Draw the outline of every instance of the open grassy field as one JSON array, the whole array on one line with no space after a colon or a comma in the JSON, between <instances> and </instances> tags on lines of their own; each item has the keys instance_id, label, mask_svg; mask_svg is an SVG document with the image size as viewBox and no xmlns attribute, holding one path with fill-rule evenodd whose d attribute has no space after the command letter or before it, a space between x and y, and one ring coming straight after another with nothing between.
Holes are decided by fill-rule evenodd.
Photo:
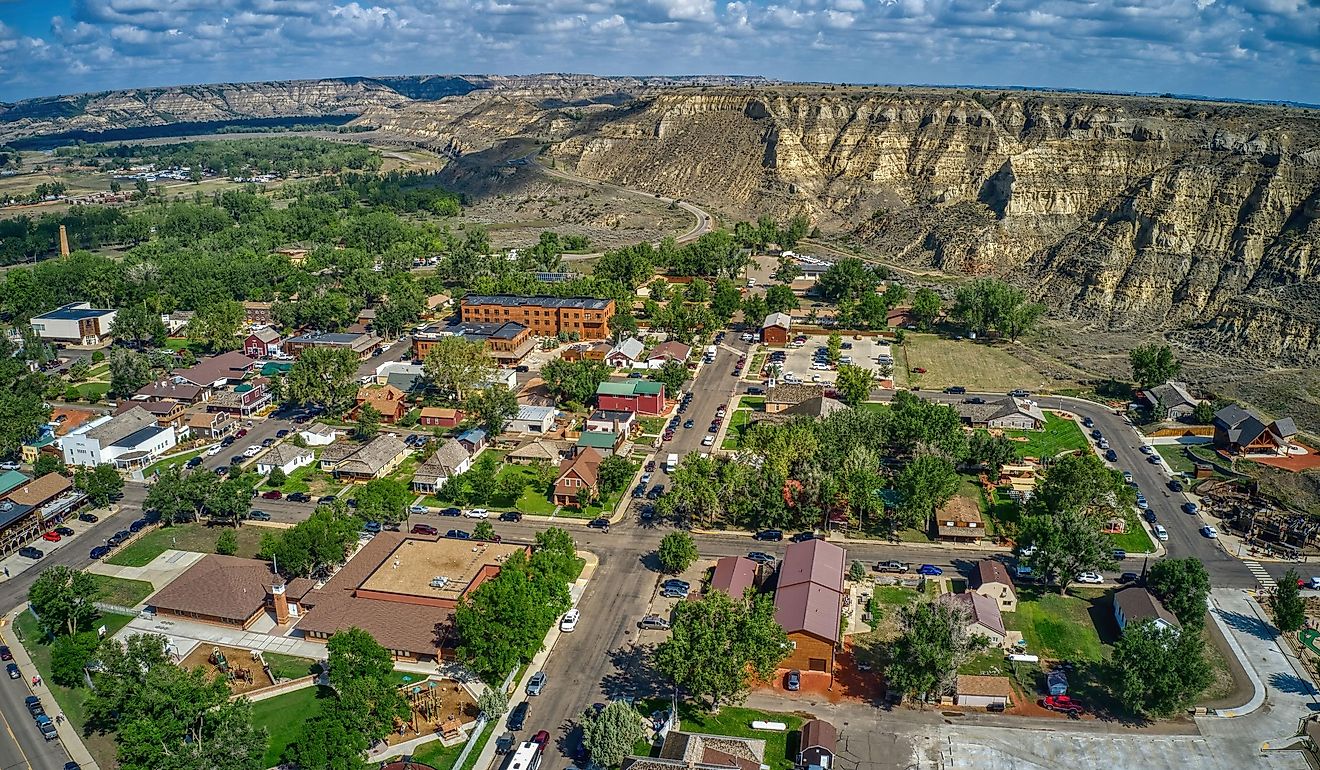
<instances>
[{"instance_id":1,"label":"open grassy field","mask_svg":"<svg viewBox=\"0 0 1320 770\"><path fill-rule=\"evenodd\" d=\"M154 592L154 588L150 582L93 574L97 587L96 600L110 604L131 608L143 601Z\"/></svg>"},{"instance_id":2,"label":"open grassy field","mask_svg":"<svg viewBox=\"0 0 1320 770\"><path fill-rule=\"evenodd\" d=\"M226 528L220 527L211 528L199 523L154 528L104 561L114 565L139 567L144 566L167 550L174 549L214 554L216 540ZM272 530L253 526L243 526L235 530L238 540L237 557L254 558L258 552L262 534Z\"/></svg>"},{"instance_id":3,"label":"open grassy field","mask_svg":"<svg viewBox=\"0 0 1320 770\"><path fill-rule=\"evenodd\" d=\"M270 652L263 652L263 658L276 678L295 679L318 673L320 668L316 661L306 658Z\"/></svg>"},{"instance_id":4,"label":"open grassy field","mask_svg":"<svg viewBox=\"0 0 1320 770\"><path fill-rule=\"evenodd\" d=\"M298 690L257 702L252 705L252 716L254 725L266 729L269 739L265 762L266 766L273 767L279 763L284 752L299 736L303 724L321 711L327 699L335 697L330 687L316 686Z\"/></svg>"},{"instance_id":5,"label":"open grassy field","mask_svg":"<svg viewBox=\"0 0 1320 770\"><path fill-rule=\"evenodd\" d=\"M1056 388L1067 384L1047 378L1030 365L1011 355L1008 343L988 343L951 339L932 334L920 334L908 332L905 343L896 353L895 381L898 386L919 386L926 389L937 389L957 385L980 392L1005 392L1017 388L1036 390L1047 387ZM920 374L913 372L914 368L924 368L927 372Z\"/></svg>"},{"instance_id":6,"label":"open grassy field","mask_svg":"<svg viewBox=\"0 0 1320 770\"><path fill-rule=\"evenodd\" d=\"M1106 590L1073 589L1067 596L1043 589L1018 587L1019 601L1017 611L1002 615L1007 629L1020 631L1027 643L1027 651L1048 660L1097 661L1107 658L1112 638L1102 640L1098 627L1108 628L1113 626L1111 605Z\"/></svg>"},{"instance_id":7,"label":"open grassy field","mask_svg":"<svg viewBox=\"0 0 1320 770\"><path fill-rule=\"evenodd\" d=\"M1045 415L1046 420L1044 429L1039 431L1027 431L1005 430L1004 435L1016 441L1019 457L1049 458L1069 450L1083 450L1088 448L1088 441L1080 427L1075 421L1063 418L1047 411Z\"/></svg>"}]
</instances>

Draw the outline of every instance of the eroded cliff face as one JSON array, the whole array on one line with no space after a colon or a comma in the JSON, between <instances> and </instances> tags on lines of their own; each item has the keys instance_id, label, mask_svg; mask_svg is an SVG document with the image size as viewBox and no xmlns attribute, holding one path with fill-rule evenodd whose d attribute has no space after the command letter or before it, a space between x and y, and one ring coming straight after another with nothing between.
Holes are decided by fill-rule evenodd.
<instances>
[{"instance_id":1,"label":"eroded cliff face","mask_svg":"<svg viewBox=\"0 0 1320 770\"><path fill-rule=\"evenodd\" d=\"M1288 362L1320 360L1320 261L1320 118L1299 110L1149 99L1022 94L959 97L947 91L909 92L872 89L850 92L774 88L761 90L668 91L630 109L597 112L551 150L556 158L586 175L748 212L809 212L824 228L851 233L891 260L966 274L999 274L1019 282L1061 312L1094 321L1096 328L1156 328L1182 330L1190 339L1214 338L1222 349Z\"/></svg>"}]
</instances>

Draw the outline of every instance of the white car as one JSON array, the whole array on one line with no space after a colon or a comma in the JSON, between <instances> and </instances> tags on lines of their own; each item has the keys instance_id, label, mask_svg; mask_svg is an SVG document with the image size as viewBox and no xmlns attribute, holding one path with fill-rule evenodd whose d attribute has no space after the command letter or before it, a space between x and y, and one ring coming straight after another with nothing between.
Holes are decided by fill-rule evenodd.
<instances>
[{"instance_id":1,"label":"white car","mask_svg":"<svg viewBox=\"0 0 1320 770\"><path fill-rule=\"evenodd\" d=\"M1089 571L1087 572L1082 572L1076 576L1076 582L1094 584L1098 584L1103 582L1103 577L1098 573Z\"/></svg>"},{"instance_id":2,"label":"white car","mask_svg":"<svg viewBox=\"0 0 1320 770\"><path fill-rule=\"evenodd\" d=\"M818 383L822 381L822 379L820 375L812 375L811 380L812 383Z\"/></svg>"},{"instance_id":3,"label":"white car","mask_svg":"<svg viewBox=\"0 0 1320 770\"><path fill-rule=\"evenodd\" d=\"M708 447L713 445L714 441L714 435L709 434L702 438L701 444Z\"/></svg>"},{"instance_id":4,"label":"white car","mask_svg":"<svg viewBox=\"0 0 1320 770\"><path fill-rule=\"evenodd\" d=\"M209 457L218 455L222 450L223 447L221 445L217 444L208 449L204 454Z\"/></svg>"},{"instance_id":5,"label":"white car","mask_svg":"<svg viewBox=\"0 0 1320 770\"><path fill-rule=\"evenodd\" d=\"M652 478L652 473L643 473L638 481L643 484L649 484Z\"/></svg>"},{"instance_id":6,"label":"white car","mask_svg":"<svg viewBox=\"0 0 1320 770\"><path fill-rule=\"evenodd\" d=\"M246 457L253 457L261 452L261 447L257 445L250 445L244 450L243 455Z\"/></svg>"},{"instance_id":7,"label":"white car","mask_svg":"<svg viewBox=\"0 0 1320 770\"><path fill-rule=\"evenodd\" d=\"M827 364L815 363L810 364L810 369L816 371L826 371L830 370L830 366Z\"/></svg>"},{"instance_id":8,"label":"white car","mask_svg":"<svg viewBox=\"0 0 1320 770\"><path fill-rule=\"evenodd\" d=\"M1149 445L1142 445L1139 449L1142 453L1146 455L1152 455L1155 451L1153 447Z\"/></svg>"},{"instance_id":9,"label":"white car","mask_svg":"<svg viewBox=\"0 0 1320 770\"><path fill-rule=\"evenodd\" d=\"M568 611L561 620L559 626L561 632L568 633L574 631L580 619L580 611L575 608Z\"/></svg>"},{"instance_id":10,"label":"white car","mask_svg":"<svg viewBox=\"0 0 1320 770\"><path fill-rule=\"evenodd\" d=\"M482 508L476 508L466 511L465 516L470 518L479 519L485 519L489 518L489 510Z\"/></svg>"},{"instance_id":11,"label":"white car","mask_svg":"<svg viewBox=\"0 0 1320 770\"><path fill-rule=\"evenodd\" d=\"M1212 525L1206 525L1200 529L1200 533L1205 537L1211 539L1217 538L1217 529Z\"/></svg>"}]
</instances>

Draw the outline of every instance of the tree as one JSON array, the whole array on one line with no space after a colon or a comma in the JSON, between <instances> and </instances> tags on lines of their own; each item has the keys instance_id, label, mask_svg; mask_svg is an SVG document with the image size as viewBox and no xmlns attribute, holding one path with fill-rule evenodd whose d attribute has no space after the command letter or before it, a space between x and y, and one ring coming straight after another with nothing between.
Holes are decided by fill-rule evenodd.
<instances>
[{"instance_id":1,"label":"tree","mask_svg":"<svg viewBox=\"0 0 1320 770\"><path fill-rule=\"evenodd\" d=\"M851 364L844 364L839 366L835 386L841 400L849 406L856 407L870 398L871 391L875 384L874 373L870 369Z\"/></svg>"},{"instance_id":2,"label":"tree","mask_svg":"<svg viewBox=\"0 0 1320 770\"><path fill-rule=\"evenodd\" d=\"M837 364L841 356L842 346L842 338L840 334L836 332L831 332L827 338L827 344L826 355L827 359L831 365Z\"/></svg>"},{"instance_id":3,"label":"tree","mask_svg":"<svg viewBox=\"0 0 1320 770\"><path fill-rule=\"evenodd\" d=\"M158 347L163 345L168 335L168 331L159 314L148 307L147 302L135 302L127 305L118 310L111 325L110 332L116 339L129 343L139 350L143 348L144 341Z\"/></svg>"},{"instance_id":4,"label":"tree","mask_svg":"<svg viewBox=\"0 0 1320 770\"><path fill-rule=\"evenodd\" d=\"M354 438L360 441L366 441L374 437L379 433L381 425L381 414L371 403L363 403L358 410L358 415L353 430Z\"/></svg>"},{"instance_id":5,"label":"tree","mask_svg":"<svg viewBox=\"0 0 1320 770\"><path fill-rule=\"evenodd\" d=\"M1301 596L1298 584L1299 576L1295 570L1289 569L1284 575L1274 593L1271 603L1277 625L1283 632L1295 632L1304 625L1306 619L1305 608L1305 602Z\"/></svg>"},{"instance_id":6,"label":"tree","mask_svg":"<svg viewBox=\"0 0 1320 770\"><path fill-rule=\"evenodd\" d=\"M636 469L635 465L625 457L617 454L613 454L600 462L598 469L598 483L602 491L608 494L624 489L631 479Z\"/></svg>"},{"instance_id":7,"label":"tree","mask_svg":"<svg viewBox=\"0 0 1320 770\"><path fill-rule=\"evenodd\" d=\"M1014 462L1018 459L1016 444L1003 435L993 436L984 430L977 430L969 438L968 460L985 468L990 479L996 479L1004 465Z\"/></svg>"},{"instance_id":8,"label":"tree","mask_svg":"<svg viewBox=\"0 0 1320 770\"><path fill-rule=\"evenodd\" d=\"M714 710L738 697L746 691L754 676L765 681L770 678L788 650L788 640L782 628L775 622L773 602L768 596L755 594L735 599L720 591L712 591L698 601L680 602L676 607L671 636L655 650L654 659L657 670L686 692L709 699Z\"/></svg>"},{"instance_id":9,"label":"tree","mask_svg":"<svg viewBox=\"0 0 1320 770\"><path fill-rule=\"evenodd\" d=\"M67 370L68 381L76 383L85 381L88 377L90 372L91 366L90 362L84 358L79 358L72 363Z\"/></svg>"},{"instance_id":10,"label":"tree","mask_svg":"<svg viewBox=\"0 0 1320 770\"><path fill-rule=\"evenodd\" d=\"M496 488L499 465L493 454L483 453L471 469L462 475L467 484L474 502L483 504L488 503Z\"/></svg>"},{"instance_id":11,"label":"tree","mask_svg":"<svg viewBox=\"0 0 1320 770\"><path fill-rule=\"evenodd\" d=\"M759 329L762 323L769 313L767 304L763 295L758 293L747 296L742 303L743 323L750 328Z\"/></svg>"},{"instance_id":12,"label":"tree","mask_svg":"<svg viewBox=\"0 0 1320 770\"><path fill-rule=\"evenodd\" d=\"M611 700L602 710L589 709L583 713L580 719L583 745L588 749L593 764L602 767L614 767L620 765L625 757L633 753L633 748L645 735L642 717L630 703L624 700Z\"/></svg>"},{"instance_id":13,"label":"tree","mask_svg":"<svg viewBox=\"0 0 1320 770\"><path fill-rule=\"evenodd\" d=\"M695 542L691 535L685 531L675 530L666 534L659 543L657 550L657 557L663 573L677 574L686 570L699 556Z\"/></svg>"},{"instance_id":14,"label":"tree","mask_svg":"<svg viewBox=\"0 0 1320 770\"><path fill-rule=\"evenodd\" d=\"M1198 424L1204 425L1211 424L1217 409L1215 404L1209 401L1200 401L1194 408L1192 415L1193 421Z\"/></svg>"},{"instance_id":15,"label":"tree","mask_svg":"<svg viewBox=\"0 0 1320 770\"><path fill-rule=\"evenodd\" d=\"M287 481L287 475L282 468L277 466L272 469L268 475L266 482L268 486L278 488L283 486Z\"/></svg>"},{"instance_id":16,"label":"tree","mask_svg":"<svg viewBox=\"0 0 1320 770\"><path fill-rule=\"evenodd\" d=\"M892 692L917 697L942 695L953 683L959 665L964 662L975 642L967 633L967 611L963 605L949 601L925 601L912 606L903 607L900 612L901 636L894 642L891 662L885 671L886 682Z\"/></svg>"},{"instance_id":17,"label":"tree","mask_svg":"<svg viewBox=\"0 0 1320 770\"><path fill-rule=\"evenodd\" d=\"M358 515L368 520L383 522L401 522L407 518L409 505L414 497L405 483L393 479L383 478L369 481L358 490L356 495Z\"/></svg>"},{"instance_id":18,"label":"tree","mask_svg":"<svg viewBox=\"0 0 1320 770\"><path fill-rule=\"evenodd\" d=\"M960 479L952 462L936 455L920 455L905 465L896 478L895 486L900 495L901 501L898 510L902 522L909 526L916 526L929 519L935 510L953 498L957 491Z\"/></svg>"},{"instance_id":19,"label":"tree","mask_svg":"<svg viewBox=\"0 0 1320 770\"><path fill-rule=\"evenodd\" d=\"M308 577L323 571L331 565L342 563L352 547L356 544L362 521L356 516L349 514L346 506L337 500L333 504L317 506L309 518L269 539L263 538L261 553L262 558L273 558L278 564L279 573L287 577Z\"/></svg>"},{"instance_id":20,"label":"tree","mask_svg":"<svg viewBox=\"0 0 1320 770\"><path fill-rule=\"evenodd\" d=\"M238 547L237 537L234 530L230 529L224 531L218 536L215 547L216 554L231 556L237 553Z\"/></svg>"},{"instance_id":21,"label":"tree","mask_svg":"<svg viewBox=\"0 0 1320 770\"><path fill-rule=\"evenodd\" d=\"M434 342L423 360L423 371L431 385L447 397L462 402L468 387L486 381L494 368L494 361L485 353L485 345L481 340L469 341L461 336L443 336Z\"/></svg>"},{"instance_id":22,"label":"tree","mask_svg":"<svg viewBox=\"0 0 1320 770\"><path fill-rule=\"evenodd\" d=\"M521 553L514 553L495 577L482 583L474 592L461 600L455 611L454 627L458 637L457 654L471 670L489 684L499 682L513 669L532 658L541 648L544 635L555 621L570 605L567 588L561 577L552 571L534 570ZM560 590L551 590L556 581Z\"/></svg>"},{"instance_id":23,"label":"tree","mask_svg":"<svg viewBox=\"0 0 1320 770\"><path fill-rule=\"evenodd\" d=\"M1151 343L1137 346L1129 352L1129 356L1133 379L1141 386L1147 388L1164 383L1176 377L1181 369L1181 362L1175 357L1170 345Z\"/></svg>"},{"instance_id":24,"label":"tree","mask_svg":"<svg viewBox=\"0 0 1320 770\"><path fill-rule=\"evenodd\" d=\"M125 349L115 349L111 354L109 364L110 380L109 395L120 398L127 398L152 380L152 372L149 358L139 353Z\"/></svg>"},{"instance_id":25,"label":"tree","mask_svg":"<svg viewBox=\"0 0 1320 770\"><path fill-rule=\"evenodd\" d=\"M921 399L908 391L900 391L894 395L887 426L888 440L891 449L898 454L912 454L920 451L928 453L936 452L955 462L960 461L966 456L968 449L967 438L957 411L950 407Z\"/></svg>"},{"instance_id":26,"label":"tree","mask_svg":"<svg viewBox=\"0 0 1320 770\"><path fill-rule=\"evenodd\" d=\"M486 686L479 696L477 702L478 707L488 720L496 720L507 710L509 698L507 692L500 686Z\"/></svg>"},{"instance_id":27,"label":"tree","mask_svg":"<svg viewBox=\"0 0 1320 770\"><path fill-rule=\"evenodd\" d=\"M1164 559L1154 563L1147 576L1147 586L1177 618L1184 627L1199 627L1203 625L1207 608L1206 602L1210 588L1209 576L1199 559L1189 557L1177 559Z\"/></svg>"},{"instance_id":28,"label":"tree","mask_svg":"<svg viewBox=\"0 0 1320 770\"><path fill-rule=\"evenodd\" d=\"M286 397L291 402L303 405L316 404L324 406L333 414L340 414L353 404L358 391L357 372L360 361L352 349L315 347L303 350L285 378Z\"/></svg>"},{"instance_id":29,"label":"tree","mask_svg":"<svg viewBox=\"0 0 1320 770\"><path fill-rule=\"evenodd\" d=\"M67 472L67 468L62 459L56 456L47 454L41 454L34 464L33 469L34 477L39 478L54 472L62 475Z\"/></svg>"},{"instance_id":30,"label":"tree","mask_svg":"<svg viewBox=\"0 0 1320 770\"><path fill-rule=\"evenodd\" d=\"M1056 514L1066 510L1076 510L1101 520L1123 516L1135 503L1135 490L1125 483L1120 472L1107 467L1101 459L1091 451L1057 457L1041 476L1027 508L1030 512L1040 514Z\"/></svg>"},{"instance_id":31,"label":"tree","mask_svg":"<svg viewBox=\"0 0 1320 770\"><path fill-rule=\"evenodd\" d=\"M776 269L772 276L773 280L783 284L789 284L801 275L801 268L797 261L791 257L785 256L780 256L778 260Z\"/></svg>"},{"instance_id":32,"label":"tree","mask_svg":"<svg viewBox=\"0 0 1320 770\"><path fill-rule=\"evenodd\" d=\"M336 698L313 718L305 722L297 740L286 750L284 759L302 768L323 768L327 770L366 770L367 766L363 757L370 743L362 733L345 729L345 725L360 721L361 716Z\"/></svg>"},{"instance_id":33,"label":"tree","mask_svg":"<svg viewBox=\"0 0 1320 770\"><path fill-rule=\"evenodd\" d=\"M854 257L846 257L832 264L820 278L817 285L821 294L830 301L837 302L844 297L857 302L865 292L873 291L879 281L875 273L859 259Z\"/></svg>"},{"instance_id":34,"label":"tree","mask_svg":"<svg viewBox=\"0 0 1320 770\"><path fill-rule=\"evenodd\" d=\"M494 541L497 536L493 525L488 521L480 519L474 527L472 535L473 539L480 541L485 541L489 542Z\"/></svg>"},{"instance_id":35,"label":"tree","mask_svg":"<svg viewBox=\"0 0 1320 770\"><path fill-rule=\"evenodd\" d=\"M686 365L682 362L675 360L668 360L658 369L652 371L649 378L654 381L661 382L664 386L667 394L676 394L680 392L689 375Z\"/></svg>"},{"instance_id":36,"label":"tree","mask_svg":"<svg viewBox=\"0 0 1320 770\"><path fill-rule=\"evenodd\" d=\"M769 312L789 312L798 308L800 304L800 300L790 286L780 284L772 285L766 289L765 296L766 305Z\"/></svg>"},{"instance_id":37,"label":"tree","mask_svg":"<svg viewBox=\"0 0 1320 770\"><path fill-rule=\"evenodd\" d=\"M928 288L919 288L914 295L911 310L911 314L918 328L925 330L929 330L939 316L942 308L942 302L938 293Z\"/></svg>"},{"instance_id":38,"label":"tree","mask_svg":"<svg viewBox=\"0 0 1320 770\"><path fill-rule=\"evenodd\" d=\"M1112 658L1113 665L1118 674L1117 690L1124 704L1138 713L1150 716L1167 717L1187 707L1212 681L1211 669L1205 659L1199 626L1183 629L1167 629L1148 619L1127 625L1114 646Z\"/></svg>"},{"instance_id":39,"label":"tree","mask_svg":"<svg viewBox=\"0 0 1320 770\"><path fill-rule=\"evenodd\" d=\"M600 383L609 378L609 368L603 361L580 360L572 362L567 362L561 359L553 359L542 367L541 375L548 391L560 401L582 404L593 398Z\"/></svg>"},{"instance_id":40,"label":"tree","mask_svg":"<svg viewBox=\"0 0 1320 770\"><path fill-rule=\"evenodd\" d=\"M1065 509L1057 513L1024 516L1020 524L1017 541L1018 552L1023 563L1043 578L1056 580L1062 595L1080 572L1112 568L1115 564L1111 556L1112 550L1109 538L1103 531L1099 520L1076 509Z\"/></svg>"},{"instance_id":41,"label":"tree","mask_svg":"<svg viewBox=\"0 0 1320 770\"><path fill-rule=\"evenodd\" d=\"M596 493L591 487L585 486L580 486L575 495L575 503L579 511L583 510L590 506L596 498Z\"/></svg>"},{"instance_id":42,"label":"tree","mask_svg":"<svg viewBox=\"0 0 1320 770\"><path fill-rule=\"evenodd\" d=\"M469 415L474 415L482 428L492 437L499 436L518 412L519 406L516 393L503 383L494 383L483 389L473 392L468 398L465 407Z\"/></svg>"},{"instance_id":43,"label":"tree","mask_svg":"<svg viewBox=\"0 0 1320 770\"><path fill-rule=\"evenodd\" d=\"M864 580L868 574L865 566L861 561L855 560L849 565L848 579L854 582L860 582Z\"/></svg>"},{"instance_id":44,"label":"tree","mask_svg":"<svg viewBox=\"0 0 1320 770\"><path fill-rule=\"evenodd\" d=\"M212 353L218 353L237 348L238 342L237 336L244 323L244 309L240 302L230 300L213 302L198 309L185 328L185 332L189 341L197 344Z\"/></svg>"},{"instance_id":45,"label":"tree","mask_svg":"<svg viewBox=\"0 0 1320 770\"><path fill-rule=\"evenodd\" d=\"M360 730L369 742L379 741L393 729L396 718L406 718L411 712L394 679L393 662L389 651L382 646L366 631L354 627L334 633L326 642L330 684L335 689L339 700L350 713L358 715L345 727Z\"/></svg>"},{"instance_id":46,"label":"tree","mask_svg":"<svg viewBox=\"0 0 1320 770\"><path fill-rule=\"evenodd\" d=\"M710 305L710 309L720 325L725 325L740 308L742 303L742 297L740 289L731 279L721 278L716 281Z\"/></svg>"},{"instance_id":47,"label":"tree","mask_svg":"<svg viewBox=\"0 0 1320 770\"><path fill-rule=\"evenodd\" d=\"M710 296L710 286L706 281L699 279L694 279L688 285L685 293L687 301L698 303L707 302Z\"/></svg>"},{"instance_id":48,"label":"tree","mask_svg":"<svg viewBox=\"0 0 1320 770\"><path fill-rule=\"evenodd\" d=\"M81 467L76 470L73 481L73 486L78 490L86 494L90 502L96 507L105 507L122 492L124 484L123 479L113 465L105 464L99 464L93 468Z\"/></svg>"},{"instance_id":49,"label":"tree","mask_svg":"<svg viewBox=\"0 0 1320 770\"><path fill-rule=\"evenodd\" d=\"M46 632L54 637L61 634L73 635L80 629L89 627L97 612L93 602L98 592L96 580L91 574L62 565L44 569L28 590L28 600Z\"/></svg>"},{"instance_id":50,"label":"tree","mask_svg":"<svg viewBox=\"0 0 1320 770\"><path fill-rule=\"evenodd\" d=\"M93 631L85 631L75 634L68 634L57 636L50 646L51 677L57 683L70 688L81 687L84 683L84 670L87 664L92 661L100 642L99 636Z\"/></svg>"}]
</instances>

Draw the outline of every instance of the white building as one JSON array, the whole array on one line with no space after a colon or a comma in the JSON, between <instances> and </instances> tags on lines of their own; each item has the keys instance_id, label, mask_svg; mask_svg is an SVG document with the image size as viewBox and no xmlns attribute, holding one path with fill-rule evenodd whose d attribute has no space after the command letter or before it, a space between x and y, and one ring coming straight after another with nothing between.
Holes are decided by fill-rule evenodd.
<instances>
[{"instance_id":1,"label":"white building","mask_svg":"<svg viewBox=\"0 0 1320 770\"><path fill-rule=\"evenodd\" d=\"M122 469L144 467L177 444L177 437L173 427L159 425L155 417L138 406L113 417L106 416L93 421L62 438L60 442L66 466L93 466L101 464L113 464Z\"/></svg>"},{"instance_id":2,"label":"white building","mask_svg":"<svg viewBox=\"0 0 1320 770\"><path fill-rule=\"evenodd\" d=\"M50 312L31 318L30 323L34 332L44 341L78 345L97 345L109 339L111 326L117 311L110 309L95 309L87 302L67 304Z\"/></svg>"},{"instance_id":3,"label":"white building","mask_svg":"<svg viewBox=\"0 0 1320 770\"><path fill-rule=\"evenodd\" d=\"M311 465L314 460L314 454L310 449L302 448L286 443L282 443L273 447L258 458L255 464L257 472L261 474L268 474L277 468L287 475L298 468Z\"/></svg>"},{"instance_id":4,"label":"white building","mask_svg":"<svg viewBox=\"0 0 1320 770\"><path fill-rule=\"evenodd\" d=\"M326 446L335 442L337 438L337 432L333 427L317 422L298 430L298 434L307 446Z\"/></svg>"},{"instance_id":5,"label":"white building","mask_svg":"<svg viewBox=\"0 0 1320 770\"><path fill-rule=\"evenodd\" d=\"M553 407L531 406L525 405L520 407L518 413L510 422L506 430L510 432L543 434L549 431L553 424L556 411Z\"/></svg>"}]
</instances>

